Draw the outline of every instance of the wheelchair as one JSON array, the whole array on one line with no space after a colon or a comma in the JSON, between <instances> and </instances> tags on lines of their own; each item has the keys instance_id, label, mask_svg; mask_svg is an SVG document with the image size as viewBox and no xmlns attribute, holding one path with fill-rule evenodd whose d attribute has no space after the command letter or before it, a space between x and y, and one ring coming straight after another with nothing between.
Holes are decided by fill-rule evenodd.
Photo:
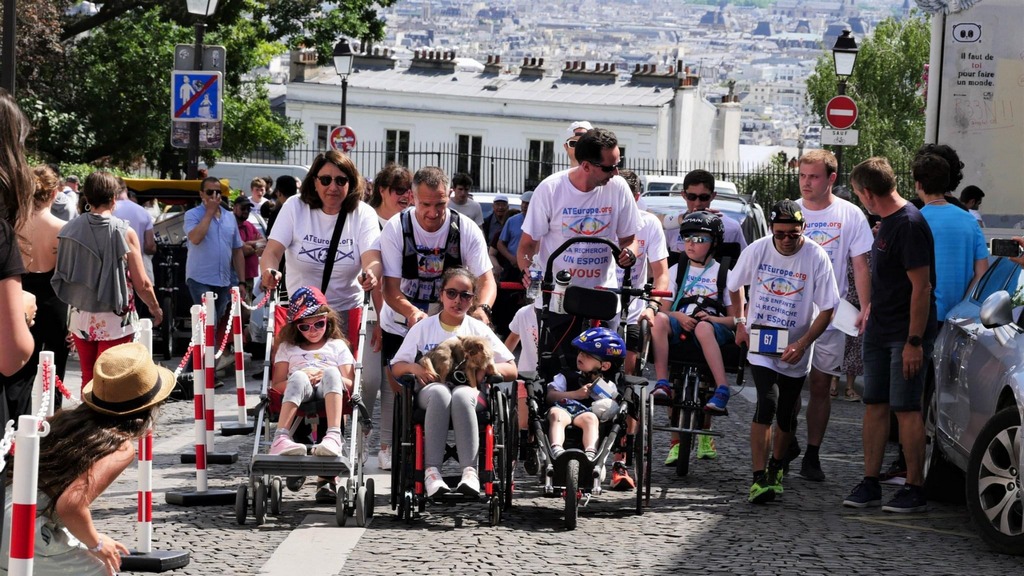
<instances>
[{"instance_id":1,"label":"wheelchair","mask_svg":"<svg viewBox=\"0 0 1024 576\"><path fill-rule=\"evenodd\" d=\"M552 350L542 350L540 354L540 374L520 374L527 383L530 428L536 438L539 465L539 479L546 497L564 497L565 507L564 525L567 530L577 527L580 503L586 506L592 496L599 495L608 457L613 452L627 452L626 465L634 468L636 487L635 513L641 516L650 499L651 452L653 405L646 378L630 376L621 364L615 381L617 412L600 424L597 454L591 461L583 450L581 429L571 424L566 427L564 451L555 459L548 438L547 401L547 384L558 370ZM609 321L620 314L620 335L624 328L630 298L645 295L651 297L651 286L634 290L630 285L630 274L627 268L622 287L615 289L597 289L568 285L562 298L565 314L595 321ZM617 262L620 248L610 241L599 238L578 237L569 239L553 252L548 262L542 284L543 295L539 329L543 335L550 307L552 284L552 263L569 247L576 243L606 244ZM635 418L638 425L630 446L627 437L627 417Z\"/></svg>"},{"instance_id":2,"label":"wheelchair","mask_svg":"<svg viewBox=\"0 0 1024 576\"><path fill-rule=\"evenodd\" d=\"M427 504L440 505L454 505L473 502L486 504L489 523L493 526L499 525L503 513L511 509L513 494L513 473L518 447L517 406L518 382L502 382L500 375L489 376L481 386L481 393L486 403L477 405L477 417L480 439L477 468L481 485L480 495L473 497L454 491L427 497L424 483L425 411L416 404L416 378L407 374L399 378L401 389L394 405L394 431L395 447L392 461L390 504L398 519L410 524L424 513ZM444 459L458 459L455 445L446 445ZM463 373L457 369L449 379L458 383L466 381ZM453 486L458 483L460 477L444 475L445 482Z\"/></svg>"},{"instance_id":3,"label":"wheelchair","mask_svg":"<svg viewBox=\"0 0 1024 576\"><path fill-rule=\"evenodd\" d=\"M344 526L349 517L354 517L358 526L364 527L373 515L374 499L374 483L372 478L364 478L364 465L360 457L366 437L365 431L372 427L370 413L361 402L362 356L366 339L366 307L370 295L366 293L360 325L352 396L343 394L342 422L344 443L346 451L337 457L317 456L293 456L261 454L261 450L270 447L284 394L269 387L272 367L272 345L275 334L275 308L279 302L271 303L267 313L267 343L263 379L259 403L256 408L254 441L248 479L237 487L235 507L236 523L245 525L248 508L251 504L256 526L266 522L268 507L271 515L279 515L284 489L284 477L320 476L330 478L339 477L335 507L335 519L338 526ZM299 443L312 444L312 437L322 438L327 429L324 400L309 400L299 405L293 425L293 438Z\"/></svg>"}]
</instances>

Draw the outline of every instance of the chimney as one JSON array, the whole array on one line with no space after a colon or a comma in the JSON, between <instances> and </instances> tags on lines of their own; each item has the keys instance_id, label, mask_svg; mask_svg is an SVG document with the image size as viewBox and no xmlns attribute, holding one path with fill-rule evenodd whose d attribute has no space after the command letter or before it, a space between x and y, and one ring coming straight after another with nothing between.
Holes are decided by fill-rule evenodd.
<instances>
[{"instance_id":1,"label":"chimney","mask_svg":"<svg viewBox=\"0 0 1024 576\"><path fill-rule=\"evenodd\" d=\"M367 44L367 50L356 52L353 64L353 69L366 70L373 70L392 69L396 67L398 61L391 49L374 46L371 48Z\"/></svg>"},{"instance_id":2,"label":"chimney","mask_svg":"<svg viewBox=\"0 0 1024 576\"><path fill-rule=\"evenodd\" d=\"M614 84L617 78L616 65L609 63L596 62L592 70L589 70L586 61L574 61L572 67L562 71L561 81L591 84Z\"/></svg>"},{"instance_id":3,"label":"chimney","mask_svg":"<svg viewBox=\"0 0 1024 576\"><path fill-rule=\"evenodd\" d=\"M488 55L486 64L485 65L483 73L489 75L498 75L501 73L502 67L500 60L500 55Z\"/></svg>"},{"instance_id":4,"label":"chimney","mask_svg":"<svg viewBox=\"0 0 1024 576\"><path fill-rule=\"evenodd\" d=\"M432 50L415 51L413 59L410 64L409 70L425 72L432 71L439 71L445 73L453 73L455 70L455 51L450 51Z\"/></svg>"},{"instance_id":5,"label":"chimney","mask_svg":"<svg viewBox=\"0 0 1024 576\"><path fill-rule=\"evenodd\" d=\"M519 74L519 78L544 78L547 69L544 66L543 58L538 59L529 57L524 57L524 61Z\"/></svg>"}]
</instances>

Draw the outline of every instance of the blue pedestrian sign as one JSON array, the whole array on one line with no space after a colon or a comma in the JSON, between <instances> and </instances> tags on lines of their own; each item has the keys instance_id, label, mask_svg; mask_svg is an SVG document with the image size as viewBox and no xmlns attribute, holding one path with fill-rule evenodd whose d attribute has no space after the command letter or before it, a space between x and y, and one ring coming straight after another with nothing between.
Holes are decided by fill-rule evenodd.
<instances>
[{"instance_id":1,"label":"blue pedestrian sign","mask_svg":"<svg viewBox=\"0 0 1024 576\"><path fill-rule=\"evenodd\" d=\"M177 70L172 73L171 91L172 95L171 110L172 120L183 122L207 122L218 121L222 119L222 76L221 72L193 71L183 71Z\"/></svg>"}]
</instances>

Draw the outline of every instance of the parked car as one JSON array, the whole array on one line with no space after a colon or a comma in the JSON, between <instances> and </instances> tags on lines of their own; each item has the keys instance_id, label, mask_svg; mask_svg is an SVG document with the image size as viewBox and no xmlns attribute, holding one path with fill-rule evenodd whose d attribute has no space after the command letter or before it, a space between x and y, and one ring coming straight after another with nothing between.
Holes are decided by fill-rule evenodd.
<instances>
[{"instance_id":1,"label":"parked car","mask_svg":"<svg viewBox=\"0 0 1024 576\"><path fill-rule=\"evenodd\" d=\"M738 196L734 197L718 194L711 204L711 208L718 211L724 216L730 217L739 222L748 244L768 234L769 229L762 210L758 205L750 203ZM665 217L672 217L687 209L686 202L680 192L664 195L660 194L640 196L640 206L658 217L664 222Z\"/></svg>"},{"instance_id":2,"label":"parked car","mask_svg":"<svg viewBox=\"0 0 1024 576\"><path fill-rule=\"evenodd\" d=\"M481 206L484 219L488 218L491 214L493 210L493 200L500 193L474 192L471 196L473 200L477 201ZM520 196L516 194L507 194L501 193L508 198L510 212L518 212L521 208Z\"/></svg>"},{"instance_id":3,"label":"parked car","mask_svg":"<svg viewBox=\"0 0 1024 576\"><path fill-rule=\"evenodd\" d=\"M965 476L967 507L981 537L990 546L1001 553L1024 555L1024 509L1021 498L1021 417L1024 410L1024 338L1021 326L1021 313L1024 309L1024 275L1019 265L1007 259L995 259L987 272L953 310L941 329L934 350L934 371L925 389L924 412L927 443L925 468L926 488L932 489L957 482L961 470Z\"/></svg>"}]
</instances>

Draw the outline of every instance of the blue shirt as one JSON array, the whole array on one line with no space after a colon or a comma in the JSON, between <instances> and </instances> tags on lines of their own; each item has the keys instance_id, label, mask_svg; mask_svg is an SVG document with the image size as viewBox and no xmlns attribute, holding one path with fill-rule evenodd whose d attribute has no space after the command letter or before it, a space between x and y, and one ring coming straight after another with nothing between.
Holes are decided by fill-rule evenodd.
<instances>
[{"instance_id":1,"label":"blue shirt","mask_svg":"<svg viewBox=\"0 0 1024 576\"><path fill-rule=\"evenodd\" d=\"M510 217L506 222L500 234L499 240L505 243L510 253L516 255L522 234L522 230L525 214L521 212Z\"/></svg>"},{"instance_id":2,"label":"blue shirt","mask_svg":"<svg viewBox=\"0 0 1024 576\"><path fill-rule=\"evenodd\" d=\"M939 322L943 322L951 309L963 299L973 278L975 261L988 258L988 251L983 233L975 218L968 212L951 204L937 205L923 206L920 211L930 227L934 241L936 286L934 290L936 301L936 309Z\"/></svg>"},{"instance_id":3,"label":"blue shirt","mask_svg":"<svg viewBox=\"0 0 1024 576\"><path fill-rule=\"evenodd\" d=\"M242 243L234 214L221 206L219 218L212 218L206 236L197 246L190 241L186 241L188 253L186 264L186 278L209 286L226 287L234 284L234 272L232 264L233 249L241 249ZM186 235L200 223L206 211L204 206L200 205L184 213L184 231Z\"/></svg>"}]
</instances>

